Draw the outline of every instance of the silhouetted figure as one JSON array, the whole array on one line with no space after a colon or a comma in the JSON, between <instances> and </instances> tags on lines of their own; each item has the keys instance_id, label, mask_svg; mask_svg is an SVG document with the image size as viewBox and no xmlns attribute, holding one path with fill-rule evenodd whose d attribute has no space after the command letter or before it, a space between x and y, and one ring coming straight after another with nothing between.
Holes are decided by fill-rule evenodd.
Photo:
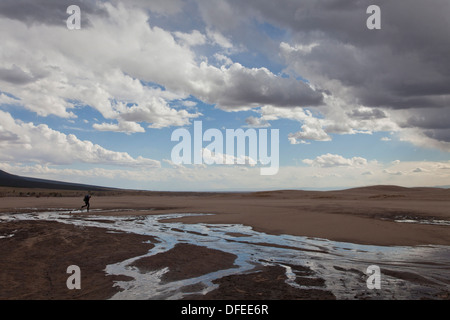
<instances>
[{"instance_id":1,"label":"silhouetted figure","mask_svg":"<svg viewBox=\"0 0 450 320\"><path fill-rule=\"evenodd\" d=\"M89 200L90 202L91 195L87 194L87 196L86 194L83 201L85 202L85 205L80 208L82 209L86 207L87 208L87 212L89 212L90 205Z\"/></svg>"}]
</instances>

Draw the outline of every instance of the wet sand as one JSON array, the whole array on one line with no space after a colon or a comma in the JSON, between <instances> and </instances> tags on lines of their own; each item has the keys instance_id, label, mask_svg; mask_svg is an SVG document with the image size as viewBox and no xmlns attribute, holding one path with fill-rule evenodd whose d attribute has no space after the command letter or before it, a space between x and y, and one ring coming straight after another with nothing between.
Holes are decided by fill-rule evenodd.
<instances>
[{"instance_id":1,"label":"wet sand","mask_svg":"<svg viewBox=\"0 0 450 320\"><path fill-rule=\"evenodd\" d=\"M447 226L415 223L399 223L394 220L404 220L445 221L450 225L450 189L423 188L411 189L387 186L324 192L300 191L284 191L228 194L224 193L176 193L150 192L139 195L130 195L98 196L94 193L91 203L91 209L127 209L127 211L113 211L107 214L118 215L181 213L197 213L214 214L209 216L182 218L184 223L238 223L251 226L256 230L272 234L286 234L324 238L332 240L363 244L386 245L422 245L427 244L450 245L450 234ZM52 208L68 208L79 209L82 204L82 197L7 197L0 200L0 212L22 212Z\"/></svg>"},{"instance_id":2,"label":"wet sand","mask_svg":"<svg viewBox=\"0 0 450 320\"><path fill-rule=\"evenodd\" d=\"M212 215L190 216L166 221L191 224L240 224L271 235L289 235L324 239L366 245L393 246L450 245L449 220L450 190L438 189L407 189L392 187L377 187L341 191L321 192L286 191L231 194L148 193L138 194L92 195L90 215L104 216L128 216L134 220L136 216L181 213L203 213ZM82 227L50 221L14 221L0 222L0 299L109 299L122 290L116 283L130 279L105 273L106 266L145 254L159 242L158 237L122 232L110 232L106 219L101 227ZM244 274L227 274L212 281L216 288L201 295L190 295L189 299L336 299L334 294L321 285L325 280L316 274L306 277L299 273L295 281L301 283L300 288L289 285L287 273L277 265L260 264ZM197 244L179 244L170 250L134 261L134 265L142 274L165 266L171 271L160 277L164 281L175 281L221 270L232 270L236 262L232 254ZM1 197L0 215L8 216L16 213L67 210L77 210L82 204L82 197L41 197ZM79 265L83 271L82 280L84 287L82 291L68 290L65 282L68 276L65 269L71 264ZM386 271L391 277L425 283L429 280L413 272L401 272L391 268ZM175 229L171 232L190 233L201 240L202 231ZM431 296L437 299L449 299L448 289ZM244 234L228 232L236 241L243 236L242 245L247 241ZM80 220L90 216L85 212L81 213L73 211L72 215ZM282 246L260 242L263 248ZM364 295L355 295L355 299L365 299ZM445 277L441 280L450 284L450 280ZM347 274L352 271L337 271ZM189 290L188 284L183 290Z\"/></svg>"},{"instance_id":3,"label":"wet sand","mask_svg":"<svg viewBox=\"0 0 450 320\"><path fill-rule=\"evenodd\" d=\"M219 285L218 289L204 295L190 296L189 299L196 300L267 300L334 300L337 298L330 292L312 287L321 287L322 279L312 279L306 278L298 284L307 286L314 285L309 289L298 289L286 283L285 269L279 266L263 266L251 273L245 274L227 276L220 279L215 282Z\"/></svg>"},{"instance_id":4,"label":"wet sand","mask_svg":"<svg viewBox=\"0 0 450 320\"><path fill-rule=\"evenodd\" d=\"M117 288L113 287L114 281L127 280L122 277L107 276L104 271L105 266L134 256L144 254L154 246L144 241L155 241L152 237L126 233L109 234L107 229L97 228L82 228L55 222L37 221L14 222L0 223L1 234L15 234L11 237L0 239L0 299L43 300L76 299L90 300L107 299L117 292ZM66 283L68 277L67 268L72 265L78 265L82 271L81 278L82 290L68 290Z\"/></svg>"},{"instance_id":5,"label":"wet sand","mask_svg":"<svg viewBox=\"0 0 450 320\"><path fill-rule=\"evenodd\" d=\"M142 258L129 265L138 267L141 272L156 271L166 267L170 270L162 276L162 281L174 281L192 278L216 271L233 267L236 256L219 250L209 249L204 247L187 244L176 244L174 248L166 252L157 254L149 257Z\"/></svg>"}]
</instances>

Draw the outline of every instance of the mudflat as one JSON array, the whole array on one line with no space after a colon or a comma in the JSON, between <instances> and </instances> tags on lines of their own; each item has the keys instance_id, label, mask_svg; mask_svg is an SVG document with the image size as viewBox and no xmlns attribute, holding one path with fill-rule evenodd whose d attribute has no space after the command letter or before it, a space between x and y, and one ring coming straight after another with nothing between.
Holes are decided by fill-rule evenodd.
<instances>
[{"instance_id":1,"label":"mudflat","mask_svg":"<svg viewBox=\"0 0 450 320\"><path fill-rule=\"evenodd\" d=\"M251 193L115 192L92 193L91 212L79 211L83 203L83 194L47 194L43 191L35 191L34 196L9 196L0 198L0 216L51 211L71 212L80 219L96 216L124 216L135 217L140 216L182 213L196 213L207 214L166 220L194 224L241 224L271 235L293 235L366 245L395 246L450 245L450 190L433 188L404 188L389 186L378 186L338 191L318 192L289 190ZM107 275L104 268L108 265L146 254L159 240L151 235L147 236L124 232L112 232L106 228L84 227L51 221L6 220L0 222L0 299L109 299L122 290L114 284L118 281L127 281L126 277ZM191 295L194 299L335 299L334 295L323 286L324 280L319 277L303 276L312 272L303 266L292 266L298 275L295 281L306 288L301 290L286 284L286 274L280 266L255 265L255 272L228 275L213 281L219 287L205 295ZM233 268L235 255L198 245L180 243L168 251L139 259L132 264L143 273L166 267L170 269L161 281L175 281L199 276L206 273ZM83 290L68 290L65 282L68 276L65 269L72 264L79 265L83 271ZM425 276L406 272L390 271L390 275L400 279L421 279L421 283L426 283ZM435 298L449 299L449 293L442 291Z\"/></svg>"},{"instance_id":2,"label":"mudflat","mask_svg":"<svg viewBox=\"0 0 450 320\"><path fill-rule=\"evenodd\" d=\"M450 245L450 234L448 226L444 223L450 224L450 190L435 188L405 188L390 186L378 186L337 191L319 192L311 191L282 191L247 193L196 193L144 192L139 195L118 192L111 196L105 193L98 196L94 193L91 202L91 209L112 210L107 215L132 215L182 213L202 213L211 215L184 218L180 220L186 223L231 223L248 225L256 230L272 234L287 234L323 238L331 240L363 244L384 245L424 245L429 244ZM9 213L62 208L77 210L84 204L81 197L6 197L1 199L0 212Z\"/></svg>"}]
</instances>

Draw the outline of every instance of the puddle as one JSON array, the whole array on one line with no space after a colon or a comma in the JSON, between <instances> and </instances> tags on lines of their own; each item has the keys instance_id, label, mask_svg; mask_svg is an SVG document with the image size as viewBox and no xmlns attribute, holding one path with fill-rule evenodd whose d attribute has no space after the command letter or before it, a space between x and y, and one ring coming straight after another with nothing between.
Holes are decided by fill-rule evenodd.
<instances>
[{"instance_id":1,"label":"puddle","mask_svg":"<svg viewBox=\"0 0 450 320\"><path fill-rule=\"evenodd\" d=\"M425 219L398 219L393 221L403 223L409 223L424 224L437 225L446 226L450 226L450 221L444 220Z\"/></svg>"},{"instance_id":2,"label":"puddle","mask_svg":"<svg viewBox=\"0 0 450 320\"><path fill-rule=\"evenodd\" d=\"M107 266L105 270L110 275L124 275L135 279L131 281L119 281L115 284L124 290L111 297L114 299L180 299L193 294L204 294L218 287L212 282L223 277L252 271L256 265L281 266L286 270L287 284L302 289L314 288L331 291L339 299L415 299L428 298L435 299L441 295L447 295L450 290L450 246L373 246L339 242L322 239L285 235L271 235L255 231L250 227L237 224L186 224L174 222L165 222L164 220L200 214L177 214L134 216L113 216L99 215L81 216L73 215L70 211L46 212L6 215L0 215L0 221L23 220L39 220L56 221L80 226L108 228L110 232L127 232L156 237L157 241L147 254ZM135 267L128 266L139 259L171 250L178 243L185 243L227 252L237 256L234 268L209 273L189 279L170 282L161 281L162 276L169 270L166 268L152 272L142 273ZM364 273L370 265L378 265L381 270L381 290L368 290L366 283L368 276ZM296 273L292 266L306 267L312 270L312 275L302 275L301 278L324 279L317 288L313 285L301 286L296 281ZM103 213L97 210L96 214Z\"/></svg>"},{"instance_id":3,"label":"puddle","mask_svg":"<svg viewBox=\"0 0 450 320\"><path fill-rule=\"evenodd\" d=\"M13 232L12 234L4 235L0 235L0 239L4 239L13 237L15 235Z\"/></svg>"}]
</instances>

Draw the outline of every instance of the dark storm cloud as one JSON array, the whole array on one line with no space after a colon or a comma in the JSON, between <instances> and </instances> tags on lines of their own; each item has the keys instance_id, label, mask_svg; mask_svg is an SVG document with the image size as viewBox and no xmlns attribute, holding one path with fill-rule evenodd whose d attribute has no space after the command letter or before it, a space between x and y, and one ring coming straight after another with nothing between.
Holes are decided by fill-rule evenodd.
<instances>
[{"instance_id":1,"label":"dark storm cloud","mask_svg":"<svg viewBox=\"0 0 450 320\"><path fill-rule=\"evenodd\" d=\"M0 79L11 83L20 85L21 84L26 84L34 81L35 79L33 76L25 72L20 68L16 66L11 67L13 68L8 69L4 68L0 68Z\"/></svg>"},{"instance_id":2,"label":"dark storm cloud","mask_svg":"<svg viewBox=\"0 0 450 320\"><path fill-rule=\"evenodd\" d=\"M4 17L10 19L19 20L28 24L38 23L56 25L65 25L65 22L69 16L66 11L70 5L78 5L83 13L81 17L83 26L89 25L89 20L85 14L106 14L95 5L95 1L89 0L0 0L0 17Z\"/></svg>"},{"instance_id":3,"label":"dark storm cloud","mask_svg":"<svg viewBox=\"0 0 450 320\"><path fill-rule=\"evenodd\" d=\"M237 107L250 104L267 105L275 105L285 107L306 106L316 106L323 103L323 93L312 90L307 84L292 78L281 78L268 74L263 69L255 72L249 72L243 68L235 69L230 72L229 85L219 94L210 96L211 101L215 101L221 105L229 107Z\"/></svg>"},{"instance_id":4,"label":"dark storm cloud","mask_svg":"<svg viewBox=\"0 0 450 320\"><path fill-rule=\"evenodd\" d=\"M290 48L282 52L289 67L300 75L321 88L330 91L335 97L338 92L343 100L356 105L400 111L406 116L397 122L401 127L418 128L426 136L439 141L450 141L450 36L450 0L379 0L375 1L363 0L282 0L278 1L266 0L225 0L235 10L227 16L235 21L246 19L269 23L289 31L291 39L287 41ZM369 16L366 12L368 5L377 4L381 9L381 30L369 30L366 26L366 21ZM383 117L383 114L362 114L358 111L351 111L348 115L354 119ZM313 45L307 50L303 49L309 45Z\"/></svg>"},{"instance_id":5,"label":"dark storm cloud","mask_svg":"<svg viewBox=\"0 0 450 320\"><path fill-rule=\"evenodd\" d=\"M446 111L446 109L439 108L433 109L427 109L415 110L415 113L413 115L406 119L403 125L406 127L416 127L424 129L450 129L450 112Z\"/></svg>"},{"instance_id":6,"label":"dark storm cloud","mask_svg":"<svg viewBox=\"0 0 450 320\"><path fill-rule=\"evenodd\" d=\"M405 117L404 120L399 123L401 127L406 128L419 128L423 132L425 136L441 142L450 142L450 112L449 107L445 108L432 108L414 109L413 112L409 112L411 115L409 117Z\"/></svg>"},{"instance_id":7,"label":"dark storm cloud","mask_svg":"<svg viewBox=\"0 0 450 320\"><path fill-rule=\"evenodd\" d=\"M264 0L227 0L228 15L216 23L215 27L227 31L220 21L227 20L233 25L240 21L255 19L259 21L265 21L290 31L294 40L289 43L305 45L316 43L321 44L308 52L299 52L290 56L288 61L293 65L297 62L298 72L312 81L316 80L307 77L316 74L334 81L338 81L352 93L359 103L368 106L398 109L430 107L449 107L450 84L450 38L448 34L450 27L450 0L433 0L429 1L417 0L379 0L375 2L367 0L282 0L278 1ZM366 21L369 16L366 12L368 5L377 4L381 9L381 30L369 30L366 26ZM217 14L211 9L203 13L214 18Z\"/></svg>"},{"instance_id":8,"label":"dark storm cloud","mask_svg":"<svg viewBox=\"0 0 450 320\"><path fill-rule=\"evenodd\" d=\"M25 71L20 67L14 64L9 68L0 68L0 80L1 80L17 85L25 85L40 79L44 78L49 75L49 72L40 68L36 66L31 66L32 70L28 71Z\"/></svg>"},{"instance_id":9,"label":"dark storm cloud","mask_svg":"<svg viewBox=\"0 0 450 320\"><path fill-rule=\"evenodd\" d=\"M424 132L426 136L435 140L443 142L450 142L450 129L435 129L431 130L427 130Z\"/></svg>"},{"instance_id":10,"label":"dark storm cloud","mask_svg":"<svg viewBox=\"0 0 450 320\"><path fill-rule=\"evenodd\" d=\"M318 5L314 11L306 10L299 10L300 15L295 28L299 40L310 41L318 40L323 44L315 48L309 53L299 57L312 66L314 72L325 75L331 80L338 80L345 86L350 88L363 105L392 108L447 107L449 100L444 96L450 94L449 78L450 74L450 41L447 33L450 28L450 20L447 16L450 12L450 2L437 0L429 2L410 0L408 1L378 1L382 14L382 30L368 30L365 26L365 20L368 16L362 9L367 8L368 2L360 1L342 1L344 10L334 9L330 10L324 5ZM319 3L332 3L337 4L341 1L323 1ZM316 39L315 33L319 34Z\"/></svg>"}]
</instances>

